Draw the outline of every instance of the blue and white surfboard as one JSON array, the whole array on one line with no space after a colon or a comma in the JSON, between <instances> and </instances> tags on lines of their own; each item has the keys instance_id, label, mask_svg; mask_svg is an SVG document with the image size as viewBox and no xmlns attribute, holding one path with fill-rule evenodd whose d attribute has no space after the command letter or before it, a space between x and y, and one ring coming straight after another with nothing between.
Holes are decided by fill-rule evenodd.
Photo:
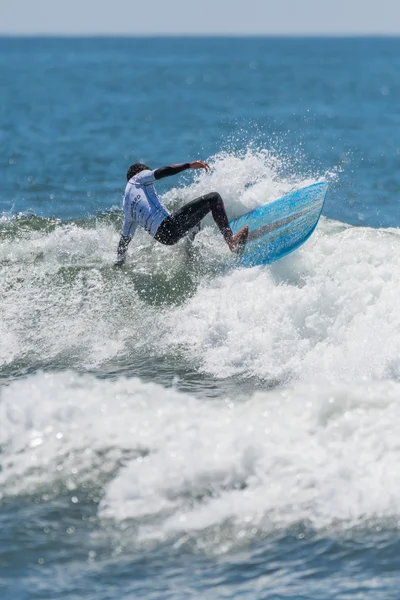
<instances>
[{"instance_id":1,"label":"blue and white surfboard","mask_svg":"<svg viewBox=\"0 0 400 600\"><path fill-rule=\"evenodd\" d=\"M255 209L230 222L233 233L237 233L245 225L249 225L249 235L242 254L238 260L239 264L246 267L271 263L294 251L310 237L318 223L322 210L329 185L325 182L320 182L293 192L270 203Z\"/></svg>"}]
</instances>

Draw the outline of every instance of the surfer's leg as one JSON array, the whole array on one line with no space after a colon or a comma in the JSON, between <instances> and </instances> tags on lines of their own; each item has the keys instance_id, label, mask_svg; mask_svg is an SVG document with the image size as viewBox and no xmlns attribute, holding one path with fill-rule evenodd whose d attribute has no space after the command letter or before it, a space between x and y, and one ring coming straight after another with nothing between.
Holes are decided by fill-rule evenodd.
<instances>
[{"instance_id":1,"label":"surfer's leg","mask_svg":"<svg viewBox=\"0 0 400 600\"><path fill-rule=\"evenodd\" d=\"M234 237L232 233L222 198L218 193L213 192L196 199L184 206L176 212L165 219L158 229L155 238L162 243L171 245L176 243L191 229L196 225L211 211L214 220L231 250L235 249L243 235L242 231Z\"/></svg>"},{"instance_id":2,"label":"surfer's leg","mask_svg":"<svg viewBox=\"0 0 400 600\"><path fill-rule=\"evenodd\" d=\"M176 243L190 231L194 227L199 224L202 219L209 213L211 209L208 196L213 194L208 194L190 202L174 213L166 218L161 224L154 238L165 244L172 245Z\"/></svg>"},{"instance_id":3,"label":"surfer's leg","mask_svg":"<svg viewBox=\"0 0 400 600\"><path fill-rule=\"evenodd\" d=\"M231 251L235 250L244 244L247 238L248 232L248 228L247 226L243 228L234 236L229 225L229 221L227 215L223 201L221 197L217 192L207 195L212 197L209 199L211 212L214 220L225 240Z\"/></svg>"},{"instance_id":4,"label":"surfer's leg","mask_svg":"<svg viewBox=\"0 0 400 600\"><path fill-rule=\"evenodd\" d=\"M195 238L200 231L201 230L201 226L199 222L198 224L193 227L188 231L187 236L186 236L189 241L189 242L193 242Z\"/></svg>"}]
</instances>

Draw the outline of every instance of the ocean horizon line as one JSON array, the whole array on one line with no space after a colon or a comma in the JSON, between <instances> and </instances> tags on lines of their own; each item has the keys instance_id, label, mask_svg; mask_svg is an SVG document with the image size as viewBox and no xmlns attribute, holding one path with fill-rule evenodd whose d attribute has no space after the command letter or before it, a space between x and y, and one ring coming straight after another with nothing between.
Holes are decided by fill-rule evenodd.
<instances>
[{"instance_id":1,"label":"ocean horizon line","mask_svg":"<svg viewBox=\"0 0 400 600\"><path fill-rule=\"evenodd\" d=\"M238 38L249 39L313 39L396 39L400 38L400 32L386 33L357 33L359 32L347 33L334 32L326 33L322 32L314 33L310 32L300 33L246 33L235 32L213 33L192 33L188 32L184 33L131 33L94 33L86 32L74 33L70 32L34 33L26 33L0 32L0 38L3 39L141 39L145 38L150 39L167 39L174 38L181 39L202 38L206 39L215 38L230 38L234 39Z\"/></svg>"}]
</instances>

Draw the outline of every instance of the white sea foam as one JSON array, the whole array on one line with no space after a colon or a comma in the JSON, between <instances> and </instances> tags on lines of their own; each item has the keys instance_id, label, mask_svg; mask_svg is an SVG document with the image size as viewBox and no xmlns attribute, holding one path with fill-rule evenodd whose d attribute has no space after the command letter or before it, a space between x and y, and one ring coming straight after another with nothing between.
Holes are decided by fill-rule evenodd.
<instances>
[{"instance_id":1,"label":"white sea foam","mask_svg":"<svg viewBox=\"0 0 400 600\"><path fill-rule=\"evenodd\" d=\"M0 474L0 492L3 496L32 492L42 495L44 501L60 485L70 490L72 503L82 501L90 487L103 485L99 516L118 521L133 518L137 523L139 540L160 540L199 536L200 543L208 544L207 531L218 529L218 538L223 546L241 543L241 539L304 522L317 529L332 527L346 528L384 519L400 520L399 488L400 384L392 382L356 383L331 387L312 385L260 393L233 402L226 398L208 402L135 379L99 380L89 375L65 374L36 374L2 389L0 401L0 445L2 449L2 470Z\"/></svg>"},{"instance_id":2,"label":"white sea foam","mask_svg":"<svg viewBox=\"0 0 400 600\"><path fill-rule=\"evenodd\" d=\"M238 376L285 382L298 381L305 384L317 381L400 379L400 316L398 308L400 277L397 258L400 253L400 237L397 231L350 227L322 219L313 237L297 252L270 266L230 271L223 267L230 257L216 229L206 227L196 239L194 246L201 258L191 263L182 244L172 248L157 244L141 231L130 246L128 264L133 270L116 271L111 268L119 235L108 221L99 221L93 228L64 223L49 231L25 229L22 236L4 238L0 243L1 287L0 361L3 367L17 363L71 366L80 369L101 367L104 362L122 359L129 363L139 351L153 356L181 354L192 367L216 377ZM220 155L211 160L213 171L179 191L182 201L215 187L219 188L231 213L245 210L310 181L291 181L280 178L277 160L266 153L248 153L244 156ZM177 190L172 190L166 198L171 204L176 200Z\"/></svg>"},{"instance_id":3,"label":"white sea foam","mask_svg":"<svg viewBox=\"0 0 400 600\"><path fill-rule=\"evenodd\" d=\"M289 377L308 382L320 377L331 380L360 378L379 379L400 378L400 312L397 307L400 288L400 274L397 264L400 248L400 238L395 231L337 227L334 223L323 222L315 235L299 252L269 267L238 270L202 284L194 297L178 310L172 311L165 318L171 332L164 337L166 344L180 344L192 358L201 357L202 369L221 377L237 374L283 379Z\"/></svg>"}]
</instances>

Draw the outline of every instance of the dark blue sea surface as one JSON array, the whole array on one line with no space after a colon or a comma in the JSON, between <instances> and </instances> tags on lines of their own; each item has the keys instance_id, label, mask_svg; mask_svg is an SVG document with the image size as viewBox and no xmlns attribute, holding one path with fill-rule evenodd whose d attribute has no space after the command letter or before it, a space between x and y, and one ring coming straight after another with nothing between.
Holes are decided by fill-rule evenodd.
<instances>
[{"instance_id":1,"label":"dark blue sea surface","mask_svg":"<svg viewBox=\"0 0 400 600\"><path fill-rule=\"evenodd\" d=\"M0 597L7 600L221 598L334 600L400 598L400 306L400 38L0 38ZM130 245L126 267L113 269L122 220L121 203L127 167L138 160L154 167L197 159L209 161L211 173L187 172L158 184L159 195L171 210L213 189L221 194L232 218L296 189L320 181L329 182L329 194L316 232L300 250L272 265L247 269L230 269L229 253L209 220L189 249L185 241L172 248L155 243L145 232L139 232Z\"/></svg>"}]
</instances>

